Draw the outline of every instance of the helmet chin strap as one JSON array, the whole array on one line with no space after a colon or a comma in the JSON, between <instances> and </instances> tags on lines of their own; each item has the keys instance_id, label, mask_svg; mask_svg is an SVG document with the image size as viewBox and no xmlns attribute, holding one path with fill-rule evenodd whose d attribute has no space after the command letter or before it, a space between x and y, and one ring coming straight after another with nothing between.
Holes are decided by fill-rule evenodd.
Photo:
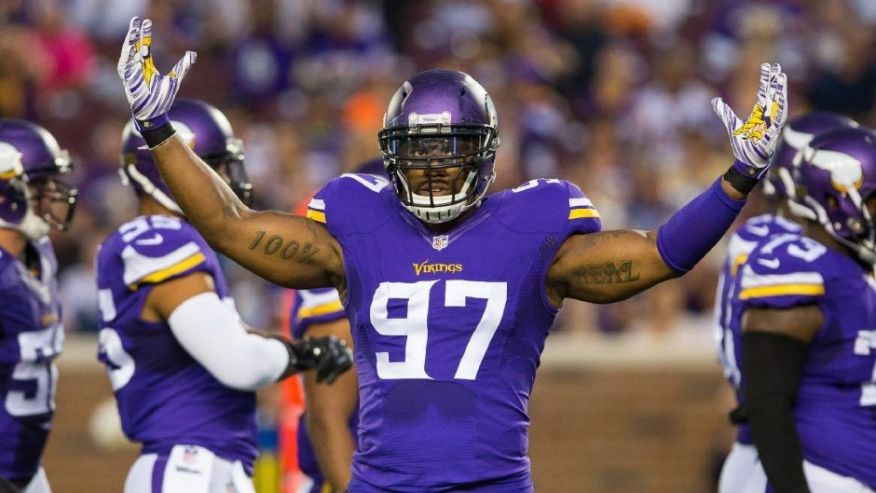
<instances>
[{"instance_id":1,"label":"helmet chin strap","mask_svg":"<svg viewBox=\"0 0 876 493\"><path fill-rule=\"evenodd\" d=\"M145 192L167 209L179 214L184 214L179 206L179 205L166 194L152 183L146 176L139 172L133 164L127 164L126 169L132 179L133 179L142 187Z\"/></svg>"},{"instance_id":2,"label":"helmet chin strap","mask_svg":"<svg viewBox=\"0 0 876 493\"><path fill-rule=\"evenodd\" d=\"M400 181L411 198L412 204L403 204L405 208L425 222L432 224L440 224L454 220L470 207L475 207L480 204L483 193L470 203L466 200L453 202L454 195L459 195L465 198L477 178L477 170L472 170L468 175L460 191L456 194L437 197L417 194L410 191L409 184L405 178Z\"/></svg>"}]
</instances>

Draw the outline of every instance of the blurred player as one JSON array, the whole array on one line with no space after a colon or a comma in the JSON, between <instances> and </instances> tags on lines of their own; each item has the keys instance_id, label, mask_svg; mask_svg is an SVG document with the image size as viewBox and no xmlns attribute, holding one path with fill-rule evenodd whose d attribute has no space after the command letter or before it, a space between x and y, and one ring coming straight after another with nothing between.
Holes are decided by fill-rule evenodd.
<instances>
[{"instance_id":1,"label":"blurred player","mask_svg":"<svg viewBox=\"0 0 876 493\"><path fill-rule=\"evenodd\" d=\"M857 123L844 116L827 112L813 112L789 121L782 133L782 139L776 152L776 157L763 184L763 189L770 202L772 212L751 218L735 232L728 243L728 252L718 284L718 302L715 306L717 353L726 377L737 393L737 401L741 401L741 382L740 363L742 344L738 313L734 313L731 305L738 268L745 262L752 251L778 235L799 235L802 229L788 209L794 205L787 200L795 194L793 172L798 154L815 136L836 129L858 127ZM758 470L761 477L763 473L757 460L757 453L751 439L750 428L744 423L737 423L737 441L723 468L720 483L720 493L746 492L745 487ZM741 419L740 410L733 414L734 420Z\"/></svg>"},{"instance_id":2,"label":"blurred player","mask_svg":"<svg viewBox=\"0 0 876 493\"><path fill-rule=\"evenodd\" d=\"M873 279L876 251L876 137L867 129L846 128L817 135L798 155L799 165L793 169L793 211L801 216L802 231L778 234L760 242L740 266L733 290L731 327L741 346L736 352L741 390L741 409L735 414L748 425L740 432L740 443L747 439L757 450L736 446L727 466L728 492L794 492L833 493L872 492L876 486L876 412L876 384L874 378L876 363L876 284ZM755 464L745 475L733 470L746 462Z\"/></svg>"},{"instance_id":3,"label":"blurred player","mask_svg":"<svg viewBox=\"0 0 876 493\"><path fill-rule=\"evenodd\" d=\"M316 369L315 381L330 383L352 365L348 349L336 338L322 338L296 343L247 331L236 311L216 255L185 218L159 176L142 139L130 122L123 131L123 174L139 198L138 217L119 228L102 243L97 258L97 283L99 291L101 328L99 358L105 364L116 396L123 429L129 439L143 443L142 454L129 471L124 492L205 493L252 492L251 470L257 454L256 401L254 390L303 370ZM228 120L215 108L200 101L179 100L168 113L191 150L207 162L215 175L245 202L252 191L245 175L241 142L233 136Z\"/></svg>"},{"instance_id":4,"label":"blurred player","mask_svg":"<svg viewBox=\"0 0 876 493\"><path fill-rule=\"evenodd\" d=\"M496 111L484 88L464 72L430 69L407 80L391 99L379 137L389 180L371 175L348 174L331 181L311 200L307 218L274 211L260 212L249 209L177 137L165 109L195 58L189 52L166 77L156 73L150 53L151 23L134 18L117 66L130 106L162 173L187 215L215 247L271 282L294 288L337 287L353 334L360 397L358 435L349 492L495 491L530 492L534 490L527 451L528 401L546 336L565 297L604 304L624 299L692 268L722 236L745 203L744 198L767 169L786 115L786 78L777 65L763 64L757 106L743 123L719 98L712 103L727 128L736 161L710 188L673 215L659 230L603 232L597 210L576 185L560 180L533 180L513 189L486 196L495 175L494 158L499 143Z\"/></svg>"},{"instance_id":5,"label":"blurred player","mask_svg":"<svg viewBox=\"0 0 876 493\"><path fill-rule=\"evenodd\" d=\"M303 378L306 398L306 411L298 428L298 463L302 471L313 481L310 493L319 493L325 491L345 491L351 478L352 455L356 448L357 440L358 381L354 372L350 372L340 377L332 386L318 386L312 376L305 374ZM353 344L348 321L336 288L321 288L310 290L296 290L290 317L290 326L294 339L332 335L344 340L349 346ZM367 161L355 169L355 173L386 176L382 160ZM306 214L306 206L300 213Z\"/></svg>"},{"instance_id":6,"label":"blurred player","mask_svg":"<svg viewBox=\"0 0 876 493\"><path fill-rule=\"evenodd\" d=\"M71 170L72 164L66 151L61 149L52 135L40 126L22 120L0 119L0 398L0 491L22 491L26 493L49 493L50 488L40 463L55 407L54 397L58 375L54 360L61 353L64 336L56 278L57 262L48 233L51 228L66 230L72 219L76 201L76 190L56 179Z\"/></svg>"}]
</instances>

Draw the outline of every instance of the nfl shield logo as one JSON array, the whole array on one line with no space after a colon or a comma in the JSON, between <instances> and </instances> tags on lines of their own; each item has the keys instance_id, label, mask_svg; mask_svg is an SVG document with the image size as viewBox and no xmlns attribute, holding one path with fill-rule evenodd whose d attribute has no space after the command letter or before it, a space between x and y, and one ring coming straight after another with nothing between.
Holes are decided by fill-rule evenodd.
<instances>
[{"instance_id":1,"label":"nfl shield logo","mask_svg":"<svg viewBox=\"0 0 876 493\"><path fill-rule=\"evenodd\" d=\"M440 251L447 247L449 237L446 235L433 236L432 246L434 249Z\"/></svg>"}]
</instances>

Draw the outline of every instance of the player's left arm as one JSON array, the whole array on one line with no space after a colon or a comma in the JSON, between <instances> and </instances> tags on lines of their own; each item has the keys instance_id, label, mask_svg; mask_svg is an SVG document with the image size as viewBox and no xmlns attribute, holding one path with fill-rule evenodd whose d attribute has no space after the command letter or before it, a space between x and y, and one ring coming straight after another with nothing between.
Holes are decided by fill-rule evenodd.
<instances>
[{"instance_id":1,"label":"player's left arm","mask_svg":"<svg viewBox=\"0 0 876 493\"><path fill-rule=\"evenodd\" d=\"M625 299L658 283L689 271L717 243L732 224L745 203L745 198L769 167L787 112L787 80L777 64L763 64L756 106L745 123L719 98L712 100L713 106L728 131L735 160L727 172L708 189L673 214L666 223L657 229L647 232L631 230L611 231L595 234L571 236L561 245L548 272L547 283L548 295L557 307L566 297L596 303L609 303Z\"/></svg>"},{"instance_id":2,"label":"player's left arm","mask_svg":"<svg viewBox=\"0 0 876 493\"><path fill-rule=\"evenodd\" d=\"M777 491L803 493L809 492L803 468L803 456L793 410L809 345L824 322L824 314L816 303L784 309L768 308L750 308L744 312L742 322L742 352L744 384L744 411L760 459L770 484Z\"/></svg>"}]
</instances>

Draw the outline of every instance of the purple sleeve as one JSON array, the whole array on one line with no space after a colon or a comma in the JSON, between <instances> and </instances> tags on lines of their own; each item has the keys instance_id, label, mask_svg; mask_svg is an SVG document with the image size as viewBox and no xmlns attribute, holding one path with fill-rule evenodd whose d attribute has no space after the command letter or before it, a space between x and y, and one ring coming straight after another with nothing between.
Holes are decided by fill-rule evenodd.
<instances>
[{"instance_id":1,"label":"purple sleeve","mask_svg":"<svg viewBox=\"0 0 876 493\"><path fill-rule=\"evenodd\" d=\"M671 216L667 222L658 229L657 248L664 262L677 273L686 273L715 246L732 224L745 204L745 200L733 200L722 190L720 177L703 193L693 199Z\"/></svg>"}]
</instances>

